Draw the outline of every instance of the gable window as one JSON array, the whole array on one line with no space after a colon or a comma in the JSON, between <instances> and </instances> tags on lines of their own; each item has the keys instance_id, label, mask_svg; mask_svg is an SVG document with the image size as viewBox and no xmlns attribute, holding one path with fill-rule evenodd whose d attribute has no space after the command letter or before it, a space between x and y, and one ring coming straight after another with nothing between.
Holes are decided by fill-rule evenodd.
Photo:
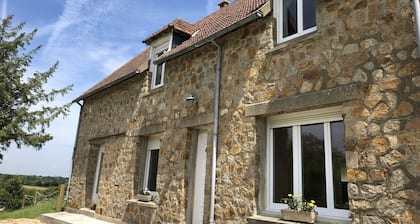
<instances>
[{"instance_id":1,"label":"gable window","mask_svg":"<svg viewBox=\"0 0 420 224\"><path fill-rule=\"evenodd\" d=\"M158 167L159 154L160 146L160 137L159 135L149 136L146 156L144 177L143 188L148 188L151 192L155 194L156 190L157 177Z\"/></svg>"},{"instance_id":2,"label":"gable window","mask_svg":"<svg viewBox=\"0 0 420 224\"><path fill-rule=\"evenodd\" d=\"M274 16L277 20L277 42L281 43L312 32L316 31L316 0L275 0L274 3Z\"/></svg>"},{"instance_id":3,"label":"gable window","mask_svg":"<svg viewBox=\"0 0 420 224\"><path fill-rule=\"evenodd\" d=\"M162 64L154 64L152 65L153 69L152 70L152 89L157 88L163 86L164 80L165 63L160 63ZM157 59L168 50L168 43L166 43L154 49L154 53L152 57L153 59L153 61Z\"/></svg>"},{"instance_id":4,"label":"gable window","mask_svg":"<svg viewBox=\"0 0 420 224\"><path fill-rule=\"evenodd\" d=\"M317 205L317 210L321 216L333 218L348 218L349 212L348 213L347 181L344 142L344 123L342 119L340 107L314 110L289 114L284 114L271 117L267 120L268 134L267 171L267 210L277 211L283 208L287 208L282 199L287 197L289 193L302 195L309 200L315 200Z\"/></svg>"}]
</instances>

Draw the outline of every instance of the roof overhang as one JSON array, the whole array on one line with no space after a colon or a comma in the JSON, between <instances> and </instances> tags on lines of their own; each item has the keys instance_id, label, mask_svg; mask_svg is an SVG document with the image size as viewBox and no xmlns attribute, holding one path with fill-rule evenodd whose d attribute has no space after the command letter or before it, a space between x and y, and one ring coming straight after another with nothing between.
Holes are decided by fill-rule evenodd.
<instances>
[{"instance_id":1,"label":"roof overhang","mask_svg":"<svg viewBox=\"0 0 420 224\"><path fill-rule=\"evenodd\" d=\"M271 5L270 1L268 1L258 9L248 16L234 24L211 35L194 43L187 47L175 53L167 55L169 56L162 55L161 58L156 59L153 63L156 64L160 64L168 61L178 57L191 51L215 40L241 27L245 25L255 21L260 18L267 16L271 11Z\"/></svg>"}]
</instances>

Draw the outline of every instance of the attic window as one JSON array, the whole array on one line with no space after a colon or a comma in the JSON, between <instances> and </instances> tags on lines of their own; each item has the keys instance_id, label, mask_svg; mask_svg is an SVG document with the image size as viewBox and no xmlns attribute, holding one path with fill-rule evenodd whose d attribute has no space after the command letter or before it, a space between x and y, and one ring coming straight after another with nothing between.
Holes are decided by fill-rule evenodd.
<instances>
[{"instance_id":1,"label":"attic window","mask_svg":"<svg viewBox=\"0 0 420 224\"><path fill-rule=\"evenodd\" d=\"M152 89L154 89L163 86L164 82L165 63L157 64L153 64L152 62ZM154 49L153 48L153 52L152 57L153 61L157 59L167 51L169 47L169 43L165 43Z\"/></svg>"},{"instance_id":2,"label":"attic window","mask_svg":"<svg viewBox=\"0 0 420 224\"><path fill-rule=\"evenodd\" d=\"M277 40L279 43L287 41L304 35L313 32L317 30L316 23L316 0L275 0L275 7L274 11L277 21Z\"/></svg>"}]
</instances>

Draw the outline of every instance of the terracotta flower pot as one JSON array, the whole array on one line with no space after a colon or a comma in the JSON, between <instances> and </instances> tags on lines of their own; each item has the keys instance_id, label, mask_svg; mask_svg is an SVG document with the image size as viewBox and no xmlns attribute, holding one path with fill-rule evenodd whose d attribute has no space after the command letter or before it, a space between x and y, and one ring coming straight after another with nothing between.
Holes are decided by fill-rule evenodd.
<instances>
[{"instance_id":1,"label":"terracotta flower pot","mask_svg":"<svg viewBox=\"0 0 420 224\"><path fill-rule=\"evenodd\" d=\"M318 213L314 211L310 212L302 211L287 209L282 209L281 211L282 219L293 221L296 221L308 223L315 223L318 215Z\"/></svg>"}]
</instances>

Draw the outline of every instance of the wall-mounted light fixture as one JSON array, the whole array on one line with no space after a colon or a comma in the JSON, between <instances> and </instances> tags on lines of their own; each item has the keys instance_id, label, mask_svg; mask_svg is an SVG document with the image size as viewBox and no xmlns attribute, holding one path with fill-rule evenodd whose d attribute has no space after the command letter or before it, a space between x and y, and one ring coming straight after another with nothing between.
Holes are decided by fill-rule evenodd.
<instances>
[{"instance_id":1,"label":"wall-mounted light fixture","mask_svg":"<svg viewBox=\"0 0 420 224\"><path fill-rule=\"evenodd\" d=\"M197 97L191 94L189 94L186 98L185 100L188 101L196 101L197 99Z\"/></svg>"}]
</instances>

